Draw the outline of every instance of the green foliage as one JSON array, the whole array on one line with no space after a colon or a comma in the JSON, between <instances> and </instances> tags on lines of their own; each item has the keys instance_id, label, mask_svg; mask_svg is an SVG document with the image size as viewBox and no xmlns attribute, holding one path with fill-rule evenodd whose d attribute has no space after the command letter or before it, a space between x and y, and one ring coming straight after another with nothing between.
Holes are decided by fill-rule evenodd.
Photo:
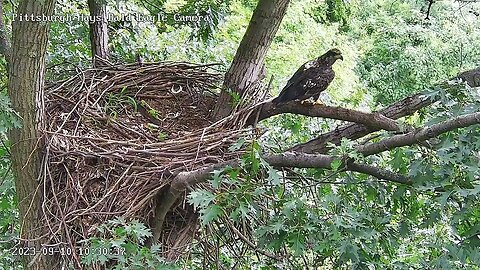
<instances>
[{"instance_id":1,"label":"green foliage","mask_svg":"<svg viewBox=\"0 0 480 270\"><path fill-rule=\"evenodd\" d=\"M256 201L261 201L262 196L265 194L265 190L259 186L258 177L262 178L267 185L279 186L280 182L280 177L277 171L260 158L259 147L258 143L254 143L249 146L249 153L242 158L242 169L228 167L222 170L214 170L210 184L213 190L199 189L190 193L189 198L189 202L197 209L199 209L200 217L203 225L207 225L213 221L216 221L223 217L227 216L235 221L242 219L248 219L250 214L259 211ZM224 190L225 186L229 188L224 192L220 192ZM232 146L237 147L238 143Z\"/></svg>"},{"instance_id":2,"label":"green foliage","mask_svg":"<svg viewBox=\"0 0 480 270\"><path fill-rule=\"evenodd\" d=\"M125 87L118 93L108 93L105 106L105 110L107 114L114 118L117 117L118 113L127 112L127 108L132 107L136 112L138 107L137 101L126 93L128 89ZM140 106L147 106L146 102L142 100ZM152 111L152 117L154 114Z\"/></svg>"},{"instance_id":3,"label":"green foliage","mask_svg":"<svg viewBox=\"0 0 480 270\"><path fill-rule=\"evenodd\" d=\"M192 30L192 38L197 38L204 42L208 41L213 37L216 30L222 18L229 10L230 0L225 1L213 0L205 0L201 1L195 0L188 0L181 8L179 11L182 14L195 14L204 16L208 19L195 22L191 24Z\"/></svg>"},{"instance_id":4,"label":"green foliage","mask_svg":"<svg viewBox=\"0 0 480 270\"><path fill-rule=\"evenodd\" d=\"M14 110L11 108L11 104L9 98L1 92L0 93L0 139L3 139L9 129L14 128L18 128L22 125Z\"/></svg>"},{"instance_id":5,"label":"green foliage","mask_svg":"<svg viewBox=\"0 0 480 270\"><path fill-rule=\"evenodd\" d=\"M13 128L21 127L21 121L14 110L12 109L10 100L7 94L8 73L6 61L3 56L0 56L0 269L12 270L15 269L23 269L18 264L18 258L15 258L10 249L14 246L15 240L18 236L19 231L18 224L18 218L17 202L14 181L11 168L10 155L10 143L7 138L7 132ZM11 13L12 8L11 5L5 3L3 6L4 18L2 18L6 24L7 36L10 32L9 25L11 21L11 16L6 15Z\"/></svg>"},{"instance_id":6,"label":"green foliage","mask_svg":"<svg viewBox=\"0 0 480 270\"><path fill-rule=\"evenodd\" d=\"M97 232L105 237L93 237L84 241L84 244L80 251L82 263L85 267L92 267L99 264L107 269L156 269L160 270L177 269L175 265L166 262L161 255L161 247L158 245L153 245L149 248L144 245L147 238L152 236L151 231L143 224L136 220L128 222L121 218L116 218L98 227Z\"/></svg>"},{"instance_id":7,"label":"green foliage","mask_svg":"<svg viewBox=\"0 0 480 270\"><path fill-rule=\"evenodd\" d=\"M362 58L359 70L366 85L379 103L387 104L413 93L421 91L438 82L452 77L464 69L475 65L480 54L479 48L471 45L480 37L479 31L473 30L479 28L478 20L474 15L463 13L461 7L452 1L448 1L435 3L435 10L427 22L422 11L422 5L417 1L359 1L358 6L360 7L352 18L355 18L352 34L354 38L360 38L364 40L365 54ZM459 8L459 12L451 12L454 8Z\"/></svg>"},{"instance_id":8,"label":"green foliage","mask_svg":"<svg viewBox=\"0 0 480 270\"><path fill-rule=\"evenodd\" d=\"M0 134L0 269L21 269L14 265L18 265L17 257L16 259L12 254L11 250L15 243L14 239L18 236L18 217L17 202L15 194L15 189L13 177L11 169L9 148L8 143L3 139L4 135Z\"/></svg>"},{"instance_id":9,"label":"green foliage","mask_svg":"<svg viewBox=\"0 0 480 270\"><path fill-rule=\"evenodd\" d=\"M330 21L334 22L338 22L346 20L346 16L347 18L349 12L347 7L343 0L328 0L326 1L325 1L327 5L327 16Z\"/></svg>"},{"instance_id":10,"label":"green foliage","mask_svg":"<svg viewBox=\"0 0 480 270\"><path fill-rule=\"evenodd\" d=\"M55 80L64 79L75 73L77 68L85 68L90 66L91 57L88 22L81 20L65 20L52 22L50 25L49 41L47 57L47 80ZM56 14L64 17L80 15L87 17L90 14L86 8L87 3L81 4L80 3L72 4L71 1L63 0L58 0L56 7Z\"/></svg>"},{"instance_id":11,"label":"green foliage","mask_svg":"<svg viewBox=\"0 0 480 270\"><path fill-rule=\"evenodd\" d=\"M314 3L310 8L310 9L307 13L318 23L328 24L329 23L340 23L340 29L345 31L348 30L348 21L351 14L350 7L351 3L347 3L343 0L328 0L317 3Z\"/></svg>"}]
</instances>

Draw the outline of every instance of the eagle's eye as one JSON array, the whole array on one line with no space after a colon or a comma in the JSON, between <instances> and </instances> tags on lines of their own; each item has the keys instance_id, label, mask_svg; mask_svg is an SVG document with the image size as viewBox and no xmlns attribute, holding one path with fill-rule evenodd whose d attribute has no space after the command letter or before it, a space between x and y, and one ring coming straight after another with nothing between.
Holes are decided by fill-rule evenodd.
<instances>
[{"instance_id":1,"label":"eagle's eye","mask_svg":"<svg viewBox=\"0 0 480 270\"><path fill-rule=\"evenodd\" d=\"M332 49L329 51L334 55L341 55L342 54L340 50L336 48Z\"/></svg>"}]
</instances>

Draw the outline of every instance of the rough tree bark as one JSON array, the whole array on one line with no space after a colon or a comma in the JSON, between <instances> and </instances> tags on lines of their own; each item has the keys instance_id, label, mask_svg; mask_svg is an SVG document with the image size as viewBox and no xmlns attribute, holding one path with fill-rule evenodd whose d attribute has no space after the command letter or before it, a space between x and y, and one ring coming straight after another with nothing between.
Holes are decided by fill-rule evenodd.
<instances>
[{"instance_id":1,"label":"rough tree bark","mask_svg":"<svg viewBox=\"0 0 480 270\"><path fill-rule=\"evenodd\" d=\"M253 14L245 34L238 48L232 64L226 74L224 82L224 88L219 97L214 113L214 119L218 120L230 114L232 107L232 99L231 92L235 92L241 95L248 85L260 79L264 70L264 59L283 18L287 9L290 0L260 0Z\"/></svg>"},{"instance_id":2,"label":"rough tree bark","mask_svg":"<svg viewBox=\"0 0 480 270\"><path fill-rule=\"evenodd\" d=\"M103 64L103 62L97 60L100 59L108 60L109 56L108 42L109 40L108 30L107 13L107 7L106 0L88 0L88 4L89 8L90 16L96 19L90 25L90 37L92 56L92 62L95 68L96 67Z\"/></svg>"},{"instance_id":3,"label":"rough tree bark","mask_svg":"<svg viewBox=\"0 0 480 270\"><path fill-rule=\"evenodd\" d=\"M9 94L13 107L22 119L22 128L14 129L10 132L9 137L12 144L11 151L11 158L13 170L15 177L15 183L18 200L21 226L20 233L24 246L33 247L40 251L41 242L33 239L40 238L44 224L39 224L42 199L42 190L38 185L37 178L39 174L41 159L40 149L42 145L39 134L39 128L42 123L43 107L42 100L47 42L48 36L48 24L43 22L20 21L16 19L13 23L12 36L12 47L9 70ZM17 15L53 15L55 0L21 0L18 6ZM26 269L54 269L52 260L42 256L23 256Z\"/></svg>"}]
</instances>

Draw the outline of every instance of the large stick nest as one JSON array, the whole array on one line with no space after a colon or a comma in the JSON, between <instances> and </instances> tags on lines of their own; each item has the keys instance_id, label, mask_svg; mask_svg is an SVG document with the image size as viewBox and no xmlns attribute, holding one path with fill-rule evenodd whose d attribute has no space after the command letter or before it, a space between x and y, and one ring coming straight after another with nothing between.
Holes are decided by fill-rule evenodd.
<instances>
[{"instance_id":1,"label":"large stick nest","mask_svg":"<svg viewBox=\"0 0 480 270\"><path fill-rule=\"evenodd\" d=\"M236 127L225 128L224 122L213 123L209 120L217 96L211 90L216 88L221 78L220 74L212 71L210 66L181 63L156 63L142 65L110 66L100 69L91 69L80 72L68 80L51 84L45 88L46 102L45 151L41 181L45 193L44 210L45 224L52 233L51 243L67 242L73 246L80 240L94 236L96 226L115 216L122 216L126 218L137 218L146 222L153 216L157 196L161 195L162 188L166 187L173 176L182 171L188 171L234 158L238 158L239 152L231 153L227 148L247 132ZM178 207L177 213L169 213L166 231L181 231L191 226L193 211L187 207ZM172 246L179 246L173 241L163 241Z\"/></svg>"}]
</instances>

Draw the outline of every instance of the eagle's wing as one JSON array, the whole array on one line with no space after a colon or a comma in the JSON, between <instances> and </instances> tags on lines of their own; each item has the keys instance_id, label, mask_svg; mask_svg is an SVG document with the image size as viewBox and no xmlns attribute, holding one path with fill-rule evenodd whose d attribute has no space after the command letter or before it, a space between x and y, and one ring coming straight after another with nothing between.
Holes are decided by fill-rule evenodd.
<instances>
[{"instance_id":1,"label":"eagle's wing","mask_svg":"<svg viewBox=\"0 0 480 270\"><path fill-rule=\"evenodd\" d=\"M313 65L313 61L309 61L301 66L294 74L289 80L286 85L283 89L286 89L291 87L292 86L296 86L306 79L306 76L305 76L312 67Z\"/></svg>"},{"instance_id":2,"label":"eagle's wing","mask_svg":"<svg viewBox=\"0 0 480 270\"><path fill-rule=\"evenodd\" d=\"M300 94L298 90L296 91L292 88L301 88L308 79L306 76L307 72L311 67L313 61L309 61L301 66L294 74L289 80L285 86L281 91L277 98L274 99L274 102L278 103L287 101L294 100L304 95L303 90Z\"/></svg>"},{"instance_id":3,"label":"eagle's wing","mask_svg":"<svg viewBox=\"0 0 480 270\"><path fill-rule=\"evenodd\" d=\"M302 99L307 99L312 97L316 100L318 99L321 92L325 91L334 78L335 74L332 68L330 67L320 70L318 69L314 71L315 73L306 75L310 79L304 84L305 91L304 95Z\"/></svg>"}]
</instances>

